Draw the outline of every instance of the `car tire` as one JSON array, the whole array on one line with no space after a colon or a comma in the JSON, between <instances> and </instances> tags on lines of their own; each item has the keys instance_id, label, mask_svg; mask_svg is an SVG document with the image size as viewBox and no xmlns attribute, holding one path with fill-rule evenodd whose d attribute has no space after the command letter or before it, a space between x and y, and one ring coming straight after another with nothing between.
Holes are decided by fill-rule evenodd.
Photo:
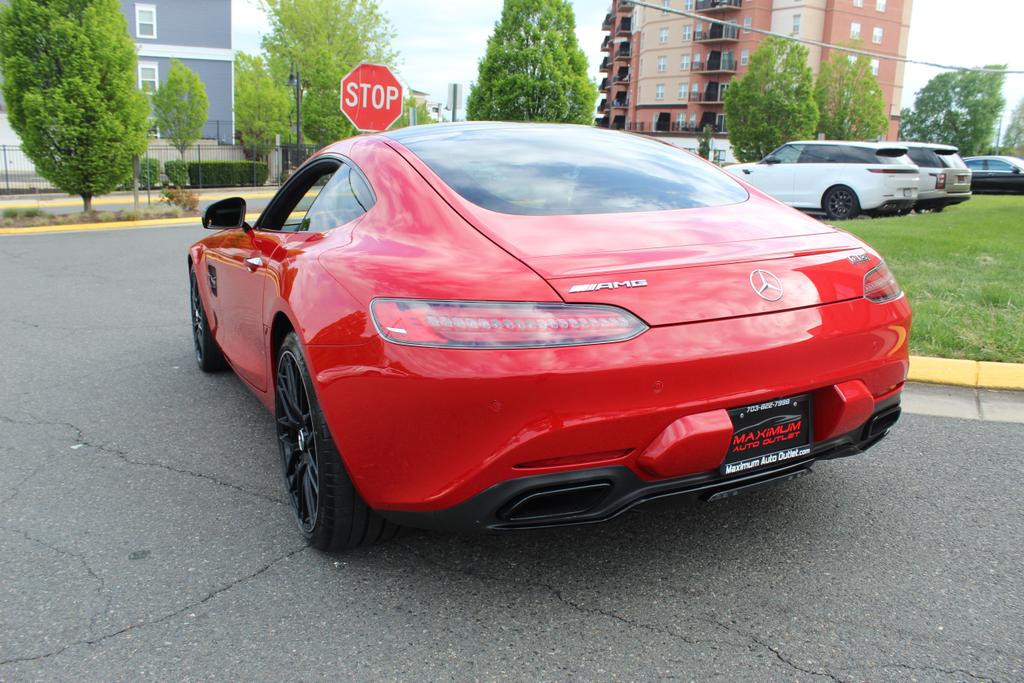
<instances>
[{"instance_id":1,"label":"car tire","mask_svg":"<svg viewBox=\"0 0 1024 683\"><path fill-rule=\"evenodd\" d=\"M200 293L194 267L190 267L189 271L190 287L190 318L192 327L194 351L199 368L204 372L211 373L225 369L227 364L223 354L212 335L210 329Z\"/></svg>"},{"instance_id":2,"label":"car tire","mask_svg":"<svg viewBox=\"0 0 1024 683\"><path fill-rule=\"evenodd\" d=\"M839 185L828 189L823 196L822 207L827 218L831 220L845 220L855 218L861 213L859 200L855 192L847 186Z\"/></svg>"},{"instance_id":3,"label":"car tire","mask_svg":"<svg viewBox=\"0 0 1024 683\"><path fill-rule=\"evenodd\" d=\"M294 332L289 332L278 349L275 365L275 415L284 484L297 525L309 544L322 551L335 551L353 548L392 538L398 533L400 527L378 516L360 497L346 471L311 383L310 375L298 337Z\"/></svg>"}]
</instances>

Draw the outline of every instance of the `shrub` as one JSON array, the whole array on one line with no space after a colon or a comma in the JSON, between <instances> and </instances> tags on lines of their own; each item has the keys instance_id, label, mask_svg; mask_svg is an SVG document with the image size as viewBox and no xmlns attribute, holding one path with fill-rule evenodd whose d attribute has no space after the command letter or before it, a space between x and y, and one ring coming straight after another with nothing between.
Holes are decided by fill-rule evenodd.
<instances>
[{"instance_id":1,"label":"shrub","mask_svg":"<svg viewBox=\"0 0 1024 683\"><path fill-rule=\"evenodd\" d=\"M162 195L161 200L166 203L179 207L187 211L196 211L198 207L199 201L198 193L183 188L175 187L166 187L161 192Z\"/></svg>"},{"instance_id":2,"label":"shrub","mask_svg":"<svg viewBox=\"0 0 1024 683\"><path fill-rule=\"evenodd\" d=\"M188 184L189 176L188 170L189 162L181 160L168 160L164 165L164 173L167 177L170 184L176 187L183 187Z\"/></svg>"},{"instance_id":3,"label":"shrub","mask_svg":"<svg viewBox=\"0 0 1024 683\"><path fill-rule=\"evenodd\" d=\"M188 174L189 184L194 187L221 187L263 185L267 180L269 173L268 165L264 162L254 161L203 161L203 162L188 162Z\"/></svg>"}]
</instances>

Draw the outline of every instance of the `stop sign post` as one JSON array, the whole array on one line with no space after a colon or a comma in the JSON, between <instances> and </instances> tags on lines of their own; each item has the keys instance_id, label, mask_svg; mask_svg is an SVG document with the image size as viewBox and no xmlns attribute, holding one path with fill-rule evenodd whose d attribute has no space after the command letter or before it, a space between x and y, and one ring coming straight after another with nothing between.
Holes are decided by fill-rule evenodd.
<instances>
[{"instance_id":1,"label":"stop sign post","mask_svg":"<svg viewBox=\"0 0 1024 683\"><path fill-rule=\"evenodd\" d=\"M358 130L372 132L387 130L401 115L403 110L402 87L386 65L363 63L354 68L341 82L341 110Z\"/></svg>"}]
</instances>

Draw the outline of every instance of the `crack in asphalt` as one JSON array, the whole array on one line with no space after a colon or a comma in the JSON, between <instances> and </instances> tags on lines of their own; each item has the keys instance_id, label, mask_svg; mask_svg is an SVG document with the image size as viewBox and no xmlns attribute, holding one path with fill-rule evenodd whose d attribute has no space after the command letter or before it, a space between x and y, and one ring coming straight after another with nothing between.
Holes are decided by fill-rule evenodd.
<instances>
[{"instance_id":1,"label":"crack in asphalt","mask_svg":"<svg viewBox=\"0 0 1024 683\"><path fill-rule=\"evenodd\" d=\"M143 461L132 458L129 453L103 444L95 443L89 441L80 427L68 422L40 420L17 420L0 414L0 422L20 425L62 427L74 431L76 443L94 450L116 458L128 464L139 466L156 468L183 475L205 480L278 505L287 505L286 501L272 496L248 489L236 484L222 480L208 474L175 467L164 463ZM1 502L6 502L17 494L17 490L13 495ZM18 483L19 487L28 478Z\"/></svg>"},{"instance_id":2,"label":"crack in asphalt","mask_svg":"<svg viewBox=\"0 0 1024 683\"><path fill-rule=\"evenodd\" d=\"M559 602L575 611L603 616L635 628L659 634L692 645L708 644L704 641L690 638L676 631L655 625L634 620L612 611L583 605L566 598L559 588L544 582L519 580L466 569L444 563L421 552L407 544L403 544L404 548L425 562L446 571L482 580L502 583L527 585L546 590ZM716 620L704 618L705 622L723 629L732 635L736 635L763 648L772 654L779 662L797 672L812 676L824 677L837 683L843 683L841 679L827 670L813 670L802 667L787 657L777 648L746 632L736 629ZM716 640L712 645L722 642Z\"/></svg>"},{"instance_id":3,"label":"crack in asphalt","mask_svg":"<svg viewBox=\"0 0 1024 683\"><path fill-rule=\"evenodd\" d=\"M98 644L121 635L130 631L135 631L165 622L189 611L197 608L209 602L219 595L256 578L268 571L276 565L291 558L308 549L308 544L292 550L268 562L249 574L240 577L208 593L200 599L189 603L178 609L152 620L132 623L117 630L99 636L77 640L66 644L57 649L47 653L26 657L16 657L0 661L0 666L22 663L42 661L56 656L73 647L85 645L90 646ZM9 529L19 533L21 530Z\"/></svg>"}]
</instances>

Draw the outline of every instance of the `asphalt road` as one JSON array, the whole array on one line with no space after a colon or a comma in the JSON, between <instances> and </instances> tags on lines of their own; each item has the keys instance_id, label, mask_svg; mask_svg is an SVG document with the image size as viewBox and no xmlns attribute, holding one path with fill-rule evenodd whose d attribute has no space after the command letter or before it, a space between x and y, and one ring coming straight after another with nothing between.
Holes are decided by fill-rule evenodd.
<instances>
[{"instance_id":1,"label":"asphalt road","mask_svg":"<svg viewBox=\"0 0 1024 683\"><path fill-rule=\"evenodd\" d=\"M390 680L1011 681L1024 679L1024 606L1022 494L1024 425L907 415L887 442L862 457L818 464L812 477L719 503L634 512L602 526L494 537L473 537L417 532L375 548L333 557L303 547L282 496L271 419L231 373L205 377L194 367L187 316L185 246L202 233L194 227L0 239L0 680Z\"/></svg>"}]
</instances>

